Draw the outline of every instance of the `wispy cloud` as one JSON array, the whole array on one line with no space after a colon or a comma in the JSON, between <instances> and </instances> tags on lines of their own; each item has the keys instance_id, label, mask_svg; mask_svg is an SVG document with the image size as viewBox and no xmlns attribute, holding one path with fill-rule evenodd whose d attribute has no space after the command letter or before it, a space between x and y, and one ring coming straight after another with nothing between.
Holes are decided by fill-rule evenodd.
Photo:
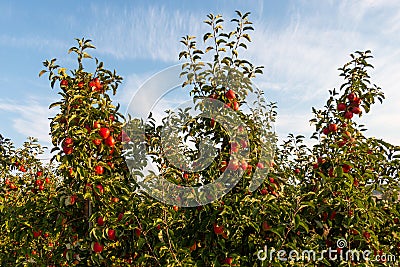
<instances>
[{"instance_id":1,"label":"wispy cloud","mask_svg":"<svg viewBox=\"0 0 400 267\"><path fill-rule=\"evenodd\" d=\"M170 62L177 62L179 51L179 38L189 33L194 34L200 33L200 29L203 25L200 22L204 19L203 14L199 14L177 10L168 10L162 6L158 6L140 7L131 9L115 7L115 5L100 9L93 5L92 10L96 17L100 17L107 16L106 20L99 20L96 24L91 26L91 30L98 46L102 48L101 51L121 59L148 59L165 61Z\"/></svg>"},{"instance_id":2,"label":"wispy cloud","mask_svg":"<svg viewBox=\"0 0 400 267\"><path fill-rule=\"evenodd\" d=\"M51 144L51 139L49 135L50 129L49 122L48 118L54 115L54 112L48 109L48 106L42 105L37 99L31 98L26 101L22 102L16 102L12 100L8 99L0 99L0 110L5 111L9 113L12 121L12 126L15 131L22 135L27 137L30 136L38 138L40 143L47 146Z\"/></svg>"}]
</instances>

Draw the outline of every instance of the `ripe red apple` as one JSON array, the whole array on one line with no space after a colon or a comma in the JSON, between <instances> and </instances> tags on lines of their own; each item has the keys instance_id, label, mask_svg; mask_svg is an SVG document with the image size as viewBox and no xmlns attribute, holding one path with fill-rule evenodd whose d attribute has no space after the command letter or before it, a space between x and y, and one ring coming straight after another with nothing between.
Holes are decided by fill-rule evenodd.
<instances>
[{"instance_id":1,"label":"ripe red apple","mask_svg":"<svg viewBox=\"0 0 400 267\"><path fill-rule=\"evenodd\" d=\"M179 209L179 207L177 206L173 206L173 209L176 213Z\"/></svg>"},{"instance_id":2,"label":"ripe red apple","mask_svg":"<svg viewBox=\"0 0 400 267\"><path fill-rule=\"evenodd\" d=\"M73 168L69 168L69 170L68 171L70 176L72 176L74 172L73 173Z\"/></svg>"},{"instance_id":3,"label":"ripe red apple","mask_svg":"<svg viewBox=\"0 0 400 267\"><path fill-rule=\"evenodd\" d=\"M264 188L260 190L261 195L267 195L268 194L268 190L265 188Z\"/></svg>"},{"instance_id":4,"label":"ripe red apple","mask_svg":"<svg viewBox=\"0 0 400 267\"><path fill-rule=\"evenodd\" d=\"M135 228L134 231L136 237L140 237L141 233L141 229L137 228Z\"/></svg>"},{"instance_id":5,"label":"ripe red apple","mask_svg":"<svg viewBox=\"0 0 400 267\"><path fill-rule=\"evenodd\" d=\"M241 165L240 167L244 170L247 170L248 166L248 164L246 160L242 160Z\"/></svg>"},{"instance_id":6,"label":"ripe red apple","mask_svg":"<svg viewBox=\"0 0 400 267\"><path fill-rule=\"evenodd\" d=\"M322 129L324 130L322 131L324 135L328 135L329 133L329 129L330 128L326 127Z\"/></svg>"},{"instance_id":7,"label":"ripe red apple","mask_svg":"<svg viewBox=\"0 0 400 267\"><path fill-rule=\"evenodd\" d=\"M239 103L235 101L233 104L233 110L237 111L237 109L238 111L240 106Z\"/></svg>"},{"instance_id":8,"label":"ripe red apple","mask_svg":"<svg viewBox=\"0 0 400 267\"><path fill-rule=\"evenodd\" d=\"M103 226L104 224L104 218L102 217L98 217L97 219L97 223L99 226Z\"/></svg>"},{"instance_id":9,"label":"ripe red apple","mask_svg":"<svg viewBox=\"0 0 400 267\"><path fill-rule=\"evenodd\" d=\"M189 174L185 172L183 175L183 177L186 181L189 177Z\"/></svg>"},{"instance_id":10,"label":"ripe red apple","mask_svg":"<svg viewBox=\"0 0 400 267\"><path fill-rule=\"evenodd\" d=\"M93 124L93 128L97 128L100 129L101 128L101 124L97 121L96 120Z\"/></svg>"},{"instance_id":11,"label":"ripe red apple","mask_svg":"<svg viewBox=\"0 0 400 267\"><path fill-rule=\"evenodd\" d=\"M346 104L342 103L339 103L337 106L338 111L342 111L346 110L347 106L346 108Z\"/></svg>"},{"instance_id":12,"label":"ripe red apple","mask_svg":"<svg viewBox=\"0 0 400 267\"><path fill-rule=\"evenodd\" d=\"M108 234L108 238L111 240L115 240L116 238L116 233L114 229L108 229L107 234Z\"/></svg>"},{"instance_id":13,"label":"ripe red apple","mask_svg":"<svg viewBox=\"0 0 400 267\"><path fill-rule=\"evenodd\" d=\"M225 94L225 95L227 98L227 99L231 100L235 99L235 93L234 91L230 89L231 90L228 90Z\"/></svg>"},{"instance_id":14,"label":"ripe red apple","mask_svg":"<svg viewBox=\"0 0 400 267\"><path fill-rule=\"evenodd\" d=\"M20 171L22 172L26 172L26 169L22 164L19 168Z\"/></svg>"},{"instance_id":15,"label":"ripe red apple","mask_svg":"<svg viewBox=\"0 0 400 267\"><path fill-rule=\"evenodd\" d=\"M213 227L214 233L218 235L223 234L224 230L223 226L219 226L215 223L214 222Z\"/></svg>"},{"instance_id":16,"label":"ripe red apple","mask_svg":"<svg viewBox=\"0 0 400 267\"><path fill-rule=\"evenodd\" d=\"M332 123L332 124L329 125L329 131L332 132L336 132L338 128L337 124Z\"/></svg>"},{"instance_id":17,"label":"ripe red apple","mask_svg":"<svg viewBox=\"0 0 400 267\"><path fill-rule=\"evenodd\" d=\"M231 145L231 150L233 153L237 153L239 151L239 147L238 143L234 142L232 142Z\"/></svg>"},{"instance_id":18,"label":"ripe red apple","mask_svg":"<svg viewBox=\"0 0 400 267\"><path fill-rule=\"evenodd\" d=\"M104 168L102 166L98 165L96 166L95 167L95 173L99 175L100 175L104 173Z\"/></svg>"},{"instance_id":19,"label":"ripe red apple","mask_svg":"<svg viewBox=\"0 0 400 267\"><path fill-rule=\"evenodd\" d=\"M38 186L43 185L43 181L39 179L38 178L35 182L35 185Z\"/></svg>"},{"instance_id":20,"label":"ripe red apple","mask_svg":"<svg viewBox=\"0 0 400 267\"><path fill-rule=\"evenodd\" d=\"M82 81L78 82L77 86L78 84L78 88L83 88L84 87L84 83L85 82Z\"/></svg>"},{"instance_id":21,"label":"ripe red apple","mask_svg":"<svg viewBox=\"0 0 400 267\"><path fill-rule=\"evenodd\" d=\"M226 170L227 166L227 162L224 160L225 161L221 161L221 166L220 171L223 172Z\"/></svg>"},{"instance_id":22,"label":"ripe red apple","mask_svg":"<svg viewBox=\"0 0 400 267\"><path fill-rule=\"evenodd\" d=\"M102 127L104 128L100 128L99 132L100 136L104 139L108 138L110 135L110 130L108 128Z\"/></svg>"},{"instance_id":23,"label":"ripe red apple","mask_svg":"<svg viewBox=\"0 0 400 267\"><path fill-rule=\"evenodd\" d=\"M124 213L120 212L122 213L119 213L117 220L120 221L121 221L124 215Z\"/></svg>"},{"instance_id":24,"label":"ripe red apple","mask_svg":"<svg viewBox=\"0 0 400 267\"><path fill-rule=\"evenodd\" d=\"M267 231L271 229L271 227L265 220L262 224L262 229L265 231Z\"/></svg>"},{"instance_id":25,"label":"ripe red apple","mask_svg":"<svg viewBox=\"0 0 400 267\"><path fill-rule=\"evenodd\" d=\"M348 94L347 98L351 101L353 101L356 96L352 91L350 94Z\"/></svg>"},{"instance_id":26,"label":"ripe red apple","mask_svg":"<svg viewBox=\"0 0 400 267\"><path fill-rule=\"evenodd\" d=\"M264 169L264 164L262 162L258 162L257 165L258 168L260 169Z\"/></svg>"},{"instance_id":27,"label":"ripe red apple","mask_svg":"<svg viewBox=\"0 0 400 267\"><path fill-rule=\"evenodd\" d=\"M238 170L239 168L239 164L238 160L234 159L236 160L234 160L231 162L230 163L228 166L229 170L234 171Z\"/></svg>"},{"instance_id":28,"label":"ripe red apple","mask_svg":"<svg viewBox=\"0 0 400 267\"><path fill-rule=\"evenodd\" d=\"M67 147L63 146L63 152L67 155L68 155L72 154L74 149L72 148L74 147Z\"/></svg>"},{"instance_id":29,"label":"ripe red apple","mask_svg":"<svg viewBox=\"0 0 400 267\"><path fill-rule=\"evenodd\" d=\"M351 168L352 167L347 164L343 164L342 167L344 173L348 173L351 169Z\"/></svg>"},{"instance_id":30,"label":"ripe red apple","mask_svg":"<svg viewBox=\"0 0 400 267\"><path fill-rule=\"evenodd\" d=\"M44 189L44 186L42 185L41 185L37 188L41 191L45 190Z\"/></svg>"},{"instance_id":31,"label":"ripe red apple","mask_svg":"<svg viewBox=\"0 0 400 267\"><path fill-rule=\"evenodd\" d=\"M42 171L38 171L36 174L37 177L41 177L43 174L43 172Z\"/></svg>"},{"instance_id":32,"label":"ripe red apple","mask_svg":"<svg viewBox=\"0 0 400 267\"><path fill-rule=\"evenodd\" d=\"M68 80L64 79L62 81L61 79L60 86L60 87L64 87L68 86Z\"/></svg>"},{"instance_id":33,"label":"ripe red apple","mask_svg":"<svg viewBox=\"0 0 400 267\"><path fill-rule=\"evenodd\" d=\"M97 184L99 185L96 185L96 187L102 195L104 192L104 188L101 184Z\"/></svg>"},{"instance_id":34,"label":"ripe red apple","mask_svg":"<svg viewBox=\"0 0 400 267\"><path fill-rule=\"evenodd\" d=\"M213 129L215 126L215 120L213 117L210 122L210 125Z\"/></svg>"},{"instance_id":35,"label":"ripe red apple","mask_svg":"<svg viewBox=\"0 0 400 267\"><path fill-rule=\"evenodd\" d=\"M270 184L271 183L275 183L275 179L273 177L269 177Z\"/></svg>"},{"instance_id":36,"label":"ripe red apple","mask_svg":"<svg viewBox=\"0 0 400 267\"><path fill-rule=\"evenodd\" d=\"M233 261L233 258L229 257L227 257L224 261L225 264L231 265Z\"/></svg>"},{"instance_id":37,"label":"ripe red apple","mask_svg":"<svg viewBox=\"0 0 400 267\"><path fill-rule=\"evenodd\" d=\"M112 114L109 115L109 119L112 123L115 119L115 116Z\"/></svg>"},{"instance_id":38,"label":"ripe red apple","mask_svg":"<svg viewBox=\"0 0 400 267\"><path fill-rule=\"evenodd\" d=\"M70 196L70 205L74 205L78 198L77 195L74 195Z\"/></svg>"},{"instance_id":39,"label":"ripe red apple","mask_svg":"<svg viewBox=\"0 0 400 267\"><path fill-rule=\"evenodd\" d=\"M349 111L347 111L344 116L346 119L352 119L353 116L353 112Z\"/></svg>"},{"instance_id":40,"label":"ripe red apple","mask_svg":"<svg viewBox=\"0 0 400 267\"><path fill-rule=\"evenodd\" d=\"M105 144L108 146L112 147L114 146L116 142L113 136L110 136L105 139Z\"/></svg>"},{"instance_id":41,"label":"ripe red apple","mask_svg":"<svg viewBox=\"0 0 400 267\"><path fill-rule=\"evenodd\" d=\"M38 230L40 231L33 231L33 234L34 238L39 238L42 234L42 230Z\"/></svg>"},{"instance_id":42,"label":"ripe red apple","mask_svg":"<svg viewBox=\"0 0 400 267\"><path fill-rule=\"evenodd\" d=\"M103 246L97 242L96 241L93 245L93 251L96 253L101 253L103 250Z\"/></svg>"},{"instance_id":43,"label":"ripe red apple","mask_svg":"<svg viewBox=\"0 0 400 267\"><path fill-rule=\"evenodd\" d=\"M68 147L72 145L73 143L73 139L69 137L65 138L65 139L63 143L66 147Z\"/></svg>"},{"instance_id":44,"label":"ripe red apple","mask_svg":"<svg viewBox=\"0 0 400 267\"><path fill-rule=\"evenodd\" d=\"M295 174L299 174L300 173L300 169L297 168L294 170Z\"/></svg>"},{"instance_id":45,"label":"ripe red apple","mask_svg":"<svg viewBox=\"0 0 400 267\"><path fill-rule=\"evenodd\" d=\"M361 111L360 107L353 107L351 110L352 113L356 114L360 114L361 112Z\"/></svg>"},{"instance_id":46,"label":"ripe red apple","mask_svg":"<svg viewBox=\"0 0 400 267\"><path fill-rule=\"evenodd\" d=\"M369 239L371 235L370 234L369 232L364 232L363 235L366 239Z\"/></svg>"},{"instance_id":47,"label":"ripe red apple","mask_svg":"<svg viewBox=\"0 0 400 267\"><path fill-rule=\"evenodd\" d=\"M101 142L101 139L94 139L92 142L97 146L101 144L102 140Z\"/></svg>"}]
</instances>

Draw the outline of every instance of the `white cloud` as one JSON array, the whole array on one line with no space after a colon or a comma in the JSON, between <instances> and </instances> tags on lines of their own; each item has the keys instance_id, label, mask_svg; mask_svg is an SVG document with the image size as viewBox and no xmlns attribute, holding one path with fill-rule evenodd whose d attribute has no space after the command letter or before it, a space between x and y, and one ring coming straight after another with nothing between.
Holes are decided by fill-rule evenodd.
<instances>
[{"instance_id":1,"label":"white cloud","mask_svg":"<svg viewBox=\"0 0 400 267\"><path fill-rule=\"evenodd\" d=\"M22 102L16 102L12 100L0 99L0 110L5 111L13 115L9 116L12 117L12 126L16 132L26 137L31 136L37 138L42 145L49 146L51 143L51 139L49 135L50 130L50 126L48 118L54 115L53 111L48 109L48 107L43 105L36 99L31 98L26 101Z\"/></svg>"},{"instance_id":2,"label":"white cloud","mask_svg":"<svg viewBox=\"0 0 400 267\"><path fill-rule=\"evenodd\" d=\"M195 35L200 32L200 28L203 26L201 22L204 18L202 14L197 15L189 12L185 12L178 10L174 11L168 10L163 7L150 6L146 8L140 7L132 9L122 9L114 6L110 6L101 9L96 6L92 6L92 10L96 17L108 17L104 20L99 20L96 24L91 26L90 32L92 32L101 53L106 53L120 59L133 58L158 60L170 62L176 62L180 51L179 38L189 33Z\"/></svg>"}]
</instances>

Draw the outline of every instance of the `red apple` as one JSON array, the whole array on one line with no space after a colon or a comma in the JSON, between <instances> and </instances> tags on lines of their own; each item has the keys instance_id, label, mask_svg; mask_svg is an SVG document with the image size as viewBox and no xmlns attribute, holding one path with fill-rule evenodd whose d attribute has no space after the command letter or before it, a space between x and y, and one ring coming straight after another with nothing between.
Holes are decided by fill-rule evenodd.
<instances>
[{"instance_id":1,"label":"red apple","mask_svg":"<svg viewBox=\"0 0 400 267\"><path fill-rule=\"evenodd\" d=\"M234 142L232 142L231 145L231 150L233 153L237 153L239 151L239 147L238 143Z\"/></svg>"},{"instance_id":2,"label":"red apple","mask_svg":"<svg viewBox=\"0 0 400 267\"><path fill-rule=\"evenodd\" d=\"M219 226L215 223L214 222L213 227L214 233L218 235L223 234L224 230L223 226Z\"/></svg>"},{"instance_id":3,"label":"red apple","mask_svg":"<svg viewBox=\"0 0 400 267\"><path fill-rule=\"evenodd\" d=\"M241 166L240 166L243 170L247 170L248 166L248 164L246 160L242 160L241 162Z\"/></svg>"},{"instance_id":4,"label":"red apple","mask_svg":"<svg viewBox=\"0 0 400 267\"><path fill-rule=\"evenodd\" d=\"M115 119L115 116L112 114L110 114L109 119L112 123Z\"/></svg>"},{"instance_id":5,"label":"red apple","mask_svg":"<svg viewBox=\"0 0 400 267\"><path fill-rule=\"evenodd\" d=\"M26 172L26 169L22 164L19 168L20 171L22 172Z\"/></svg>"},{"instance_id":6,"label":"red apple","mask_svg":"<svg viewBox=\"0 0 400 267\"><path fill-rule=\"evenodd\" d=\"M364 232L363 235L366 239L369 239L371 235L370 234L369 232Z\"/></svg>"},{"instance_id":7,"label":"red apple","mask_svg":"<svg viewBox=\"0 0 400 267\"><path fill-rule=\"evenodd\" d=\"M110 147L113 147L114 146L116 142L113 136L109 136L109 137L105 139L105 144Z\"/></svg>"},{"instance_id":8,"label":"red apple","mask_svg":"<svg viewBox=\"0 0 400 267\"><path fill-rule=\"evenodd\" d=\"M264 164L262 162L258 162L257 165L257 166L259 169L263 169L264 168Z\"/></svg>"},{"instance_id":9,"label":"red apple","mask_svg":"<svg viewBox=\"0 0 400 267\"><path fill-rule=\"evenodd\" d=\"M233 261L233 258L229 257L225 259L224 262L226 264L231 265Z\"/></svg>"},{"instance_id":10,"label":"red apple","mask_svg":"<svg viewBox=\"0 0 400 267\"><path fill-rule=\"evenodd\" d=\"M353 101L356 96L352 91L347 97L350 101Z\"/></svg>"},{"instance_id":11,"label":"red apple","mask_svg":"<svg viewBox=\"0 0 400 267\"><path fill-rule=\"evenodd\" d=\"M347 111L344 116L346 119L352 119L353 116L353 112L349 111Z\"/></svg>"},{"instance_id":12,"label":"red apple","mask_svg":"<svg viewBox=\"0 0 400 267\"><path fill-rule=\"evenodd\" d=\"M77 86L78 84L78 88L83 88L84 87L84 83L85 82L82 81L78 82Z\"/></svg>"},{"instance_id":13,"label":"red apple","mask_svg":"<svg viewBox=\"0 0 400 267\"><path fill-rule=\"evenodd\" d=\"M120 221L121 221L124 215L124 213L120 212L122 213L119 213L117 220Z\"/></svg>"},{"instance_id":14,"label":"red apple","mask_svg":"<svg viewBox=\"0 0 400 267\"><path fill-rule=\"evenodd\" d=\"M101 124L97 121L96 120L93 124L93 127L96 128L100 129L101 128Z\"/></svg>"},{"instance_id":15,"label":"red apple","mask_svg":"<svg viewBox=\"0 0 400 267\"><path fill-rule=\"evenodd\" d=\"M101 184L97 184L99 185L96 185L96 187L102 195L103 192L104 194L104 188Z\"/></svg>"},{"instance_id":16,"label":"red apple","mask_svg":"<svg viewBox=\"0 0 400 267\"><path fill-rule=\"evenodd\" d=\"M42 185L41 185L37 188L41 191L45 190L44 189L44 186Z\"/></svg>"},{"instance_id":17,"label":"red apple","mask_svg":"<svg viewBox=\"0 0 400 267\"><path fill-rule=\"evenodd\" d=\"M229 170L234 171L238 170L239 168L239 164L238 160L233 160L228 166Z\"/></svg>"},{"instance_id":18,"label":"red apple","mask_svg":"<svg viewBox=\"0 0 400 267\"><path fill-rule=\"evenodd\" d=\"M35 182L35 185L38 186L42 185L43 183L43 181L39 179L38 178Z\"/></svg>"},{"instance_id":19,"label":"red apple","mask_svg":"<svg viewBox=\"0 0 400 267\"><path fill-rule=\"evenodd\" d=\"M240 106L239 103L235 101L233 104L233 110L237 111L237 109L238 111Z\"/></svg>"},{"instance_id":20,"label":"red apple","mask_svg":"<svg viewBox=\"0 0 400 267\"><path fill-rule=\"evenodd\" d=\"M353 107L351 110L352 113L356 114L360 114L361 112L361 111L360 107Z\"/></svg>"},{"instance_id":21,"label":"red apple","mask_svg":"<svg viewBox=\"0 0 400 267\"><path fill-rule=\"evenodd\" d=\"M64 79L62 81L61 79L60 86L60 87L64 87L68 86L68 80Z\"/></svg>"},{"instance_id":22,"label":"red apple","mask_svg":"<svg viewBox=\"0 0 400 267\"><path fill-rule=\"evenodd\" d=\"M94 139L92 142L97 146L101 144L102 140L101 142L101 139Z\"/></svg>"},{"instance_id":23,"label":"red apple","mask_svg":"<svg viewBox=\"0 0 400 267\"><path fill-rule=\"evenodd\" d=\"M176 213L179 209L179 207L177 206L173 206L173 209Z\"/></svg>"},{"instance_id":24,"label":"red apple","mask_svg":"<svg viewBox=\"0 0 400 267\"><path fill-rule=\"evenodd\" d=\"M63 143L66 147L68 147L72 145L73 143L73 139L69 137L65 138L65 139Z\"/></svg>"},{"instance_id":25,"label":"red apple","mask_svg":"<svg viewBox=\"0 0 400 267\"><path fill-rule=\"evenodd\" d=\"M74 147L65 147L64 145L63 150L63 152L67 155L68 155L72 154L74 149L72 148Z\"/></svg>"},{"instance_id":26,"label":"red apple","mask_svg":"<svg viewBox=\"0 0 400 267\"><path fill-rule=\"evenodd\" d=\"M101 253L103 250L103 246L97 242L96 241L93 245L93 251L96 253Z\"/></svg>"},{"instance_id":27,"label":"red apple","mask_svg":"<svg viewBox=\"0 0 400 267\"><path fill-rule=\"evenodd\" d=\"M299 174L300 173L300 169L297 168L294 170L295 174Z\"/></svg>"},{"instance_id":28,"label":"red apple","mask_svg":"<svg viewBox=\"0 0 400 267\"><path fill-rule=\"evenodd\" d=\"M327 127L323 128L323 132L322 130L323 134L328 135L329 133L329 129L330 128Z\"/></svg>"},{"instance_id":29,"label":"red apple","mask_svg":"<svg viewBox=\"0 0 400 267\"><path fill-rule=\"evenodd\" d=\"M97 219L97 223L99 226L103 226L104 224L104 218L102 217L98 217Z\"/></svg>"},{"instance_id":30,"label":"red apple","mask_svg":"<svg viewBox=\"0 0 400 267\"><path fill-rule=\"evenodd\" d=\"M265 188L264 188L260 190L261 195L267 195L268 194L268 190Z\"/></svg>"},{"instance_id":31,"label":"red apple","mask_svg":"<svg viewBox=\"0 0 400 267\"><path fill-rule=\"evenodd\" d=\"M338 128L337 124L332 123L332 124L329 125L329 131L332 132L336 132Z\"/></svg>"},{"instance_id":32,"label":"red apple","mask_svg":"<svg viewBox=\"0 0 400 267\"><path fill-rule=\"evenodd\" d=\"M265 231L267 231L271 229L271 227L265 220L262 224L262 229Z\"/></svg>"},{"instance_id":33,"label":"red apple","mask_svg":"<svg viewBox=\"0 0 400 267\"><path fill-rule=\"evenodd\" d=\"M40 231L33 231L33 234L34 238L39 238L42 234L42 230L38 230Z\"/></svg>"},{"instance_id":34,"label":"red apple","mask_svg":"<svg viewBox=\"0 0 400 267\"><path fill-rule=\"evenodd\" d=\"M98 165L96 166L95 167L95 173L99 175L100 175L104 173L104 168L102 166Z\"/></svg>"},{"instance_id":35,"label":"red apple","mask_svg":"<svg viewBox=\"0 0 400 267\"><path fill-rule=\"evenodd\" d=\"M339 103L337 106L338 111L342 111L346 110L347 106L346 108L346 104L342 103Z\"/></svg>"},{"instance_id":36,"label":"red apple","mask_svg":"<svg viewBox=\"0 0 400 267\"><path fill-rule=\"evenodd\" d=\"M137 228L134 229L134 230L136 237L140 237L141 233L141 229Z\"/></svg>"},{"instance_id":37,"label":"red apple","mask_svg":"<svg viewBox=\"0 0 400 267\"><path fill-rule=\"evenodd\" d=\"M343 164L342 167L344 173L348 173L351 169L351 168L352 167L347 164Z\"/></svg>"},{"instance_id":38,"label":"red apple","mask_svg":"<svg viewBox=\"0 0 400 267\"><path fill-rule=\"evenodd\" d=\"M227 98L227 99L231 100L235 99L235 93L234 91L230 89L231 90L228 90L225 94L225 95Z\"/></svg>"},{"instance_id":39,"label":"red apple","mask_svg":"<svg viewBox=\"0 0 400 267\"><path fill-rule=\"evenodd\" d=\"M107 235L108 233L108 238L111 240L115 240L116 238L116 233L114 229L108 229Z\"/></svg>"},{"instance_id":40,"label":"red apple","mask_svg":"<svg viewBox=\"0 0 400 267\"><path fill-rule=\"evenodd\" d=\"M43 174L43 172L42 171L38 171L36 174L37 177L41 177Z\"/></svg>"},{"instance_id":41,"label":"red apple","mask_svg":"<svg viewBox=\"0 0 400 267\"><path fill-rule=\"evenodd\" d=\"M104 139L108 138L110 135L110 130L108 128L102 127L104 128L100 128L99 132L100 136Z\"/></svg>"}]
</instances>

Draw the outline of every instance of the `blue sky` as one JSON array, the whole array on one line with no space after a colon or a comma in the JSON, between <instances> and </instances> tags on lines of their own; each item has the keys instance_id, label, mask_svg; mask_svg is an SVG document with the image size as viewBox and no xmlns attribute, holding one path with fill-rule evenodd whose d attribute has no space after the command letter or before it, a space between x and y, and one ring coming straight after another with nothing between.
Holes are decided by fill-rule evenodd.
<instances>
[{"instance_id":1,"label":"blue sky","mask_svg":"<svg viewBox=\"0 0 400 267\"><path fill-rule=\"evenodd\" d=\"M53 114L48 109L49 104L57 98L56 90L51 90L47 78L38 76L43 60L56 57L63 66L74 67L74 58L66 53L69 47L75 44L74 38L84 37L93 41L98 49L92 54L105 62L106 67L116 70L125 78L120 91L114 99L126 106L133 92L148 78L155 73L178 62L178 54L181 48L179 39L186 34L202 36L207 28L202 22L208 13L222 14L227 20L233 17L235 10L250 11L255 30L252 34L253 41L244 55L258 65L265 65L265 74L256 81L257 85L265 91L268 100L277 101L279 107L276 128L281 138L290 133L310 135L313 129L308 122L312 117L311 106L322 107L328 94L328 90L341 85L337 69L349 60L349 54L357 50L371 49L374 54L372 80L383 88L387 98L383 105L376 105L371 113L360 119L369 129L367 135L382 138L400 146L400 92L397 80L400 72L400 2L396 0L333 1L255 1L212 0L204 1L85 1L83 5L77 1L64 2L52 1L0 1L0 133L13 139L17 144L21 144L27 136L37 136L43 145L49 145L49 118Z\"/></svg>"}]
</instances>

